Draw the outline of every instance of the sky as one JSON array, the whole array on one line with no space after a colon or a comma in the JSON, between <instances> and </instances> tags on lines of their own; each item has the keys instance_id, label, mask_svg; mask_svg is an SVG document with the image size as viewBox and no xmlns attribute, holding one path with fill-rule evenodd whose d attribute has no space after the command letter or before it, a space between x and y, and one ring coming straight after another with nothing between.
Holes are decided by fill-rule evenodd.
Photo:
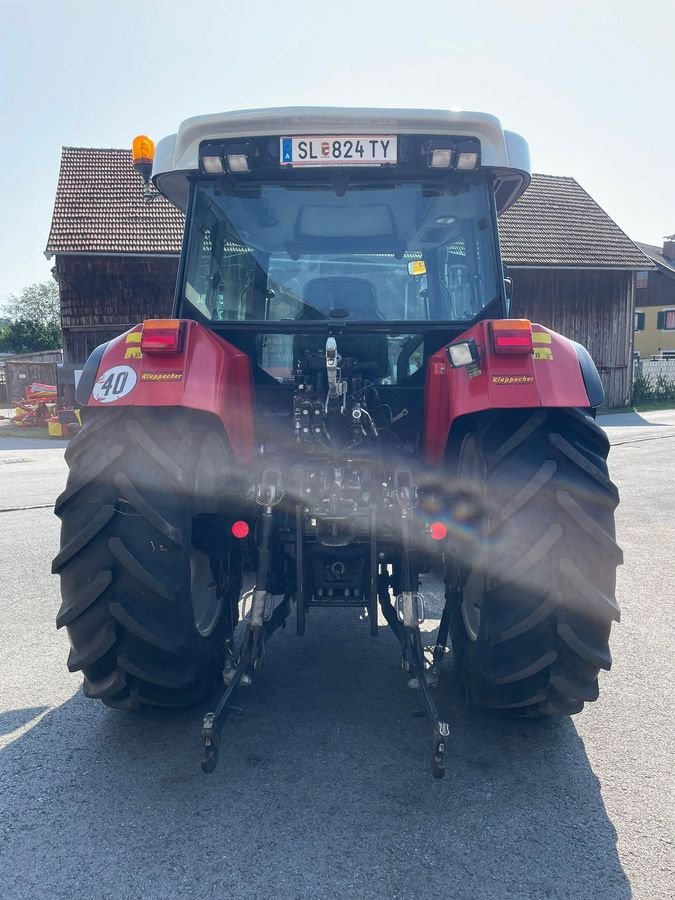
<instances>
[{"instance_id":1,"label":"sky","mask_svg":"<svg viewBox=\"0 0 675 900\"><path fill-rule=\"evenodd\" d=\"M156 140L173 132L186 117L235 109L290 105L318 105L449 108L490 112L529 141L534 172L573 176L634 240L657 244L675 229L675 0L424 0L414 3L391 0L238 0L0 0L0 121L3 131L0 172L0 303L29 284L49 278L52 264L43 257L51 220L62 146L129 147L134 134L146 133Z\"/></svg>"}]
</instances>

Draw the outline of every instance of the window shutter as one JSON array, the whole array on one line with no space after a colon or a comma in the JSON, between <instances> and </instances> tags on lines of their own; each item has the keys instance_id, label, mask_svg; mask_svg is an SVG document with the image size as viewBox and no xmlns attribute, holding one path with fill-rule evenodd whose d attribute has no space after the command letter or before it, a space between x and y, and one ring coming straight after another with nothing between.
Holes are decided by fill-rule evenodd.
<instances>
[{"instance_id":1,"label":"window shutter","mask_svg":"<svg viewBox=\"0 0 675 900\"><path fill-rule=\"evenodd\" d=\"M636 312L636 326L635 331L643 331L645 327L645 312Z\"/></svg>"},{"instance_id":2,"label":"window shutter","mask_svg":"<svg viewBox=\"0 0 675 900\"><path fill-rule=\"evenodd\" d=\"M657 329L662 331L665 327L665 311L659 311L657 315Z\"/></svg>"}]
</instances>

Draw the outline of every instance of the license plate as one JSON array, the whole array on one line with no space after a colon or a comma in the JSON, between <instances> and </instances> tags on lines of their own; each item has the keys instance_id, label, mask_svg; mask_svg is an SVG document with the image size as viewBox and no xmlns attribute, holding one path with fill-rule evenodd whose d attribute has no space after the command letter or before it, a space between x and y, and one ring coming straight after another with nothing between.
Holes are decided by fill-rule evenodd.
<instances>
[{"instance_id":1,"label":"license plate","mask_svg":"<svg viewBox=\"0 0 675 900\"><path fill-rule=\"evenodd\" d=\"M369 136L365 135L351 136L328 136L301 136L280 138L280 160L282 165L295 167L306 166L339 166L354 165L359 166L393 164L397 163L397 136L387 135Z\"/></svg>"}]
</instances>

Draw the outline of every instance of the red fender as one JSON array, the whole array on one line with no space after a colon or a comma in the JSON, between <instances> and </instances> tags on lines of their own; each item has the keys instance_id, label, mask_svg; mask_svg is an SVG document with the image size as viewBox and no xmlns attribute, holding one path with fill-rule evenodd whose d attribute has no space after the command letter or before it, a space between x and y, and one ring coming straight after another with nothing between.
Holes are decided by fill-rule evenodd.
<instances>
[{"instance_id":1,"label":"red fender","mask_svg":"<svg viewBox=\"0 0 675 900\"><path fill-rule=\"evenodd\" d=\"M84 368L78 390L78 400L88 407L140 406L145 407L183 407L215 414L223 424L237 462L244 463L252 459L254 450L253 406L254 402L251 362L248 356L195 321L182 320L183 337L181 350L176 352L143 352L141 348L142 323L106 344L102 355L95 350Z\"/></svg>"},{"instance_id":2,"label":"red fender","mask_svg":"<svg viewBox=\"0 0 675 900\"><path fill-rule=\"evenodd\" d=\"M430 357L427 369L425 391L425 458L430 464L438 463L443 457L451 427L460 416L492 409L543 407L590 407L589 400L575 346L567 338L538 324L532 324L533 352L523 355L496 355L492 348L490 338L490 320L483 320L462 334L457 341L474 338L480 353L479 372L472 376L467 368L452 368L445 347Z\"/></svg>"}]
</instances>

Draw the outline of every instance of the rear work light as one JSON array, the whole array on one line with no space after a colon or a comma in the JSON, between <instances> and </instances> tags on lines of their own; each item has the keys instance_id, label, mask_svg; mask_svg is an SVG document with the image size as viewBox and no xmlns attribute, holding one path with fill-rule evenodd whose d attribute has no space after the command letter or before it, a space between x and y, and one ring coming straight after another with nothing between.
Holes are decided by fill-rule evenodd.
<instances>
[{"instance_id":1,"label":"rear work light","mask_svg":"<svg viewBox=\"0 0 675 900\"><path fill-rule=\"evenodd\" d=\"M141 352L146 353L178 353L182 351L183 337L183 322L178 319L157 319L144 321L141 336Z\"/></svg>"},{"instance_id":2,"label":"rear work light","mask_svg":"<svg viewBox=\"0 0 675 900\"><path fill-rule=\"evenodd\" d=\"M533 345L531 322L525 319L514 319L512 320L500 320L491 322L492 346L495 354L512 355L528 355L532 353Z\"/></svg>"},{"instance_id":3,"label":"rear work light","mask_svg":"<svg viewBox=\"0 0 675 900\"><path fill-rule=\"evenodd\" d=\"M471 338L467 340L450 344L447 348L449 359L451 364L454 368L478 366L480 362L480 355L475 340Z\"/></svg>"}]
</instances>

